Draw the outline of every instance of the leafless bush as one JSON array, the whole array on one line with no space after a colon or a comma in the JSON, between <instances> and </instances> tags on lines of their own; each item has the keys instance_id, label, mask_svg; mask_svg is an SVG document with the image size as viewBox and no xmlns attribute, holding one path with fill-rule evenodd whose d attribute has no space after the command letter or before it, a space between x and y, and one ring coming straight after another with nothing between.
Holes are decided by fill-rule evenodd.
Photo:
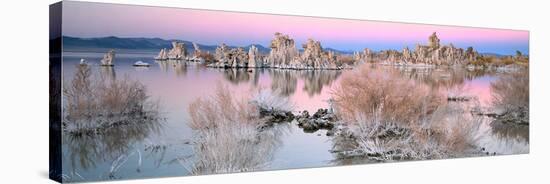
<instances>
[{"instance_id":1,"label":"leafless bush","mask_svg":"<svg viewBox=\"0 0 550 184\"><path fill-rule=\"evenodd\" d=\"M192 129L211 129L226 124L247 124L258 125L260 122L258 116L258 108L250 103L248 99L234 100L233 98L233 94L226 86L218 85L214 96L212 96L212 100L204 99L200 98L193 102L189 106L189 111L191 118L191 120L189 124Z\"/></svg>"},{"instance_id":2,"label":"leafless bush","mask_svg":"<svg viewBox=\"0 0 550 184\"><path fill-rule=\"evenodd\" d=\"M193 145L194 151L194 161L188 170L193 174L206 174L225 173L251 171L263 168L268 165L273 156L275 149L279 147L281 143L280 138L280 132L272 129L260 131L258 128L249 124L224 124L214 129L203 129L196 132L195 144ZM187 165L187 163L182 164Z\"/></svg>"},{"instance_id":3,"label":"leafless bush","mask_svg":"<svg viewBox=\"0 0 550 184\"><path fill-rule=\"evenodd\" d=\"M291 107L284 101L279 101L269 93L260 91L258 95L252 99L245 98L238 100L233 99L232 92L222 85L218 85L215 94L209 99L198 99L189 105L189 112L191 116L190 127L195 130L194 159L191 168L187 169L193 174L205 174L249 171L263 168L271 160L273 152L280 144L279 136L281 132L273 129L261 129L259 125L263 123L260 119L258 109L261 108L268 108L287 109Z\"/></svg>"},{"instance_id":4,"label":"leafless bush","mask_svg":"<svg viewBox=\"0 0 550 184\"><path fill-rule=\"evenodd\" d=\"M529 110L529 72L527 68L518 72L502 76L495 82L491 84L491 88L493 96L493 105L505 109L506 111Z\"/></svg>"},{"instance_id":5,"label":"leafless bush","mask_svg":"<svg viewBox=\"0 0 550 184\"><path fill-rule=\"evenodd\" d=\"M251 103L256 105L258 108L275 111L284 112L292 111L294 109L294 105L291 103L289 99L285 97L281 97L273 93L272 91L264 89L260 89L255 96L251 98Z\"/></svg>"},{"instance_id":6,"label":"leafless bush","mask_svg":"<svg viewBox=\"0 0 550 184\"><path fill-rule=\"evenodd\" d=\"M417 121L424 115L433 112L438 105L442 103L442 97L437 93L430 90L428 86L418 83L413 80L401 77L398 73L393 71L383 72L371 69L367 66L363 66L357 70L347 74L343 75L339 86L334 91L333 96L337 112L344 120L353 121L360 115L371 116L374 111L380 109L380 118L386 120L394 120L397 122L404 122Z\"/></svg>"},{"instance_id":7,"label":"leafless bush","mask_svg":"<svg viewBox=\"0 0 550 184\"><path fill-rule=\"evenodd\" d=\"M529 125L529 74L528 69L524 69L502 76L496 81L491 84L492 95L494 108L502 112L498 115L493 123L493 127L499 127L503 124L517 125L524 126ZM528 135L528 131L524 132Z\"/></svg>"},{"instance_id":8,"label":"leafless bush","mask_svg":"<svg viewBox=\"0 0 550 184\"><path fill-rule=\"evenodd\" d=\"M69 132L78 134L85 133L100 133L106 129L121 125L134 123L145 122L158 119L158 104L151 101L147 95L145 86L137 81L130 80L128 77L122 79L110 80L105 80L101 77L94 77L89 66L83 65L79 65L75 74L71 82L64 85L63 93L64 97L64 129Z\"/></svg>"},{"instance_id":9,"label":"leafless bush","mask_svg":"<svg viewBox=\"0 0 550 184\"><path fill-rule=\"evenodd\" d=\"M428 119L419 124L408 124L380 119L380 111L376 112L373 116L361 116L357 121L347 124L348 128L346 133L354 137L355 144L347 149L353 153L367 157L368 159L381 161L394 160L413 160L436 159L456 157L464 156L471 152L475 152L478 147L477 144L481 134L478 127L481 125L480 119L474 118L457 112L449 111L449 107L441 107ZM334 142L335 145L340 144L344 144L341 142ZM340 141L341 139L336 138L332 140Z\"/></svg>"},{"instance_id":10,"label":"leafless bush","mask_svg":"<svg viewBox=\"0 0 550 184\"><path fill-rule=\"evenodd\" d=\"M65 98L66 104L65 112L68 117L78 119L78 118L91 117L91 110L97 109L97 105L93 99L93 84L91 80L91 69L86 65L78 65L77 70L72 81L70 85L65 85L63 90Z\"/></svg>"},{"instance_id":11,"label":"leafless bush","mask_svg":"<svg viewBox=\"0 0 550 184\"><path fill-rule=\"evenodd\" d=\"M334 94L336 112L342 119L344 125L348 127L343 134L353 136L356 144L350 148L354 154L362 155L374 160L413 160L445 158L463 156L476 150L480 132L481 119L472 116L469 112L469 106L446 103L442 98L440 93L432 91L424 83L416 83L410 79L401 77L396 73L391 72L385 73L370 70L365 66L356 71L343 77L339 87Z\"/></svg>"}]
</instances>

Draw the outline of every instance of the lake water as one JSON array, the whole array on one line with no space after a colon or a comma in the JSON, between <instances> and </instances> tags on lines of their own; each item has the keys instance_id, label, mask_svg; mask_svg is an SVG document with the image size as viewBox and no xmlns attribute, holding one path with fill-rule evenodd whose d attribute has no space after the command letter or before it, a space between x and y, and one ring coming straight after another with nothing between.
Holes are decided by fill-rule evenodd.
<instances>
[{"instance_id":1,"label":"lake water","mask_svg":"<svg viewBox=\"0 0 550 184\"><path fill-rule=\"evenodd\" d=\"M188 113L189 104L195 100L213 95L218 84L226 85L230 90L235 92L235 98L244 97L259 88L276 91L283 96L288 97L294 105L295 113L302 110L315 111L319 108L328 108L328 101L335 86L339 83L339 79L342 74L352 70L332 71L304 71L269 69L257 69L245 70L208 68L198 63L181 64L166 62L156 62L152 59L157 53L141 53L117 54L114 68L98 66L103 53L65 52L63 58L63 84L66 85L72 79L82 57L90 63L92 73L105 77L104 80L120 79L126 77L137 80L146 86L149 97L159 102L161 115L164 119L160 123L143 127L130 127L123 130L116 130L97 137L76 137L63 135L63 171L69 181L90 181L108 179L129 179L155 177L190 175L190 168L194 158L193 139L193 130L186 124L191 120ZM330 138L325 135L326 131L322 130L312 133L305 133L295 124L281 124L276 126L272 136L272 151L264 166L256 170L268 170L328 166L355 162L340 162L330 151L333 145ZM380 67L381 70L399 70L402 74L423 82L437 90L445 91L452 90L475 96L479 99L481 106L491 106L491 93L490 84L497 79L500 74L493 73L473 72L462 70L436 68L428 69L417 69L386 67ZM149 68L133 67L133 63L140 60L151 64ZM491 137L484 141L492 143L498 138ZM181 162L185 159L190 161Z\"/></svg>"}]
</instances>

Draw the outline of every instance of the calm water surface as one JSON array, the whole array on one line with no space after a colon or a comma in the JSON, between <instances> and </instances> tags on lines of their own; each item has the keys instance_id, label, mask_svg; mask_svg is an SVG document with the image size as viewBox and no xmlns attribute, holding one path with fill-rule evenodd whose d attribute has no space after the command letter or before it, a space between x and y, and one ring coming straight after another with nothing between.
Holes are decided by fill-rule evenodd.
<instances>
[{"instance_id":1,"label":"calm water surface","mask_svg":"<svg viewBox=\"0 0 550 184\"><path fill-rule=\"evenodd\" d=\"M196 63L180 64L165 62L156 62L152 59L157 53L117 54L114 67L102 67L98 65L103 54L97 53L65 52L63 59L63 83L66 84L72 79L81 58L85 58L91 65L92 71L108 79L118 79L126 77L137 80L145 85L150 98L159 101L161 114L165 119L162 123L145 127L132 127L95 138L89 138L64 136L63 148L64 160L63 165L64 173L70 177L72 181L110 179L126 179L152 177L189 175L189 162L180 162L180 158L193 159L193 149L189 143L193 138L192 130L186 125L190 120L187 107L194 100L211 96L220 83L225 85L235 92L235 97L245 97L260 88L274 91L288 97L295 106L295 113L302 110L315 111L319 108L327 108L332 89L337 85L342 74L351 70L337 71L302 71L267 69L241 70L227 70L208 68ZM305 133L294 125L279 125L276 148L270 160L262 170L328 166L336 164L335 158L329 151L333 146L323 130L313 133ZM491 97L490 83L497 79L498 74L476 73L460 70L436 69L427 70L399 69L402 74L426 83L438 90L453 90L476 96L483 107L490 105ZM140 60L151 64L149 68L132 67L133 63Z\"/></svg>"}]
</instances>

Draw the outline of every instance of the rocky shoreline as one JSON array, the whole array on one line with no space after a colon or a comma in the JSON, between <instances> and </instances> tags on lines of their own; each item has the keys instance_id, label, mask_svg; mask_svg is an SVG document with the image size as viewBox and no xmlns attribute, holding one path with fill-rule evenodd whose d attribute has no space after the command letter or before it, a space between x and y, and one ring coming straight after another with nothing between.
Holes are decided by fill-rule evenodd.
<instances>
[{"instance_id":1,"label":"rocky shoreline","mask_svg":"<svg viewBox=\"0 0 550 184\"><path fill-rule=\"evenodd\" d=\"M230 48L224 43L217 47L215 55L216 61L206 66L210 67L223 68L273 68L286 69L309 70L340 70L348 67L345 66L340 62L337 59L336 53L332 51L325 51L322 47L320 42L309 38L306 43L302 45L303 52L300 52L296 47L294 40L287 35L284 35L280 33L275 33L275 37L271 42L270 46L271 50L267 56L263 56L259 53L257 48L253 44L246 53L243 47L235 48Z\"/></svg>"},{"instance_id":2,"label":"rocky shoreline","mask_svg":"<svg viewBox=\"0 0 550 184\"><path fill-rule=\"evenodd\" d=\"M158 61L170 61L168 60L198 62L205 63L206 67L219 68L266 68L300 70L336 70L351 69L363 63L368 63L400 67L429 68L440 66L461 66L470 71L479 70L494 70L498 72L515 72L528 65L529 56L523 56L519 50L516 56L493 56L480 54L471 47L465 49L456 47L452 44L443 45L435 32L429 36L427 45L417 44L413 50L406 47L401 51L395 50L387 50L373 51L367 48L360 52L347 53L323 48L321 42L310 38L299 48L291 36L276 32L269 45L270 53L261 53L256 45L251 45L246 51L244 47L231 47L223 43L218 46L213 54L201 50L198 44L193 43L193 51L190 55L185 43L174 41L171 49L163 48L154 59ZM101 61L102 66L113 66L114 56L114 50L110 50Z\"/></svg>"}]
</instances>

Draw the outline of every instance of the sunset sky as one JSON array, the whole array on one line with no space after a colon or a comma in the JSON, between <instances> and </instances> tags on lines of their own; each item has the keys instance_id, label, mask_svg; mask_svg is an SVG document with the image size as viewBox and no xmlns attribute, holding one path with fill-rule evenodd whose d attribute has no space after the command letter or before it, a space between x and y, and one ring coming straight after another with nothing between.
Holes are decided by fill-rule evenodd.
<instances>
[{"instance_id":1,"label":"sunset sky","mask_svg":"<svg viewBox=\"0 0 550 184\"><path fill-rule=\"evenodd\" d=\"M187 40L209 45L217 45L223 42L229 45L242 46L253 44L268 46L275 32L279 32L290 35L300 46L308 38L319 40L324 47L348 51L356 51L368 48L376 50L387 49L401 49L406 46L413 48L416 43L426 44L428 36L433 32L437 32L442 44L452 43L456 46L464 48L470 46L483 53L514 54L517 49L527 54L529 50L529 33L525 31L429 25L396 23L390 22L321 18L297 16L287 16L264 14L228 12L220 11L192 10L186 9L93 3L65 1L63 9L63 35L83 38L112 36L123 37L139 37Z\"/></svg>"}]
</instances>

